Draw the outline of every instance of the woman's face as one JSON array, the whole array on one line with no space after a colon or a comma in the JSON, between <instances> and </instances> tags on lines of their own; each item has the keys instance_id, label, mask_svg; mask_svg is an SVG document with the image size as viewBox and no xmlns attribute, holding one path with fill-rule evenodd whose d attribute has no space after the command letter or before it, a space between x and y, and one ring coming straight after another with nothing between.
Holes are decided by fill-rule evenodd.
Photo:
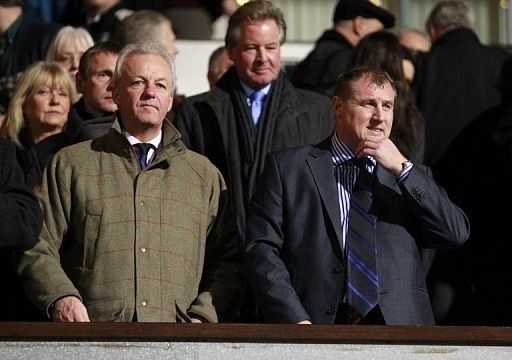
<instances>
[{"instance_id":1,"label":"woman's face","mask_svg":"<svg viewBox=\"0 0 512 360\"><path fill-rule=\"evenodd\" d=\"M23 107L23 113L26 121L27 121L32 132L45 132L49 131L62 130L66 123L71 106L71 101L69 91L63 87L53 88L43 85L37 88L35 93L24 102ZM32 137L36 138L37 134L32 133Z\"/></svg>"},{"instance_id":2,"label":"woman's face","mask_svg":"<svg viewBox=\"0 0 512 360\"><path fill-rule=\"evenodd\" d=\"M62 65L65 69L69 71L74 82L75 81L76 73L78 72L79 62L82 55L87 49L78 44L77 41L72 38L68 38L64 40L59 49L56 56L56 62Z\"/></svg>"}]
</instances>

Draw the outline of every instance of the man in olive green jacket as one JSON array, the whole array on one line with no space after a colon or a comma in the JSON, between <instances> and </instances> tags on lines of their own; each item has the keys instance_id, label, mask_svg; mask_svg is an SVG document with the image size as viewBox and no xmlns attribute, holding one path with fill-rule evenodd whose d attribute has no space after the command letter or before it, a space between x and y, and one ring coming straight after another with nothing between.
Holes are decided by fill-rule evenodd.
<instances>
[{"instance_id":1,"label":"man in olive green jacket","mask_svg":"<svg viewBox=\"0 0 512 360\"><path fill-rule=\"evenodd\" d=\"M109 133L102 137L65 148L56 154L45 171L40 191L40 200L45 220L38 245L21 256L18 269L28 295L39 308L55 321L169 321L214 322L231 320L236 313L241 295L242 279L238 245L226 208L226 186L220 173L207 159L186 149L177 131L164 117L171 108L174 88L174 64L168 53L155 43L127 45L120 54L114 77L114 99L118 106L118 117ZM147 155L139 143L151 144Z\"/></svg>"}]
</instances>

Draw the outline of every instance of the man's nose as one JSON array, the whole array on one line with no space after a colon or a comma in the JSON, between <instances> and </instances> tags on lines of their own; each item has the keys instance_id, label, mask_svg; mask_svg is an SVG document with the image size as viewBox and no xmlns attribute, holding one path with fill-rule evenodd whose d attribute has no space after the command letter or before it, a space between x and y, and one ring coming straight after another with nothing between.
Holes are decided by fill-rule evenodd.
<instances>
[{"instance_id":1,"label":"man's nose","mask_svg":"<svg viewBox=\"0 0 512 360\"><path fill-rule=\"evenodd\" d=\"M259 48L257 52L257 59L263 62L267 61L268 57L268 54L266 49L262 47L263 48Z\"/></svg>"},{"instance_id":2,"label":"man's nose","mask_svg":"<svg viewBox=\"0 0 512 360\"><path fill-rule=\"evenodd\" d=\"M374 107L374 114L373 118L381 122L384 121L384 110L382 104L378 104L378 105Z\"/></svg>"},{"instance_id":3,"label":"man's nose","mask_svg":"<svg viewBox=\"0 0 512 360\"><path fill-rule=\"evenodd\" d=\"M114 86L114 84L113 77L111 77L107 86L107 91L112 91Z\"/></svg>"},{"instance_id":4,"label":"man's nose","mask_svg":"<svg viewBox=\"0 0 512 360\"><path fill-rule=\"evenodd\" d=\"M147 84L144 90L144 95L150 97L155 97L156 91L155 85L150 83L148 84Z\"/></svg>"}]
</instances>

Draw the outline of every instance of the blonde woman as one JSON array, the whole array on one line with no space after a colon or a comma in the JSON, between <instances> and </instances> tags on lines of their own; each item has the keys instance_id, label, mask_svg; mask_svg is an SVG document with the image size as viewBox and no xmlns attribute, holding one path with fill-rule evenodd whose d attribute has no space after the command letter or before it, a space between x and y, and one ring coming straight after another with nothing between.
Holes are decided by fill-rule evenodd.
<instances>
[{"instance_id":1,"label":"blonde woman","mask_svg":"<svg viewBox=\"0 0 512 360\"><path fill-rule=\"evenodd\" d=\"M7 116L0 132L2 136L6 137L13 141L19 149L25 149L51 135L62 132L65 127L71 106L78 98L74 84L69 73L59 63L37 62L28 68L21 77L15 89L8 108Z\"/></svg>"},{"instance_id":2,"label":"blonde woman","mask_svg":"<svg viewBox=\"0 0 512 360\"><path fill-rule=\"evenodd\" d=\"M57 62L70 72L73 81L75 81L76 73L78 72L79 62L82 55L86 50L94 45L94 41L89 33L86 29L80 27L76 28L71 26L64 26L56 35L49 46L45 61L53 61Z\"/></svg>"}]
</instances>

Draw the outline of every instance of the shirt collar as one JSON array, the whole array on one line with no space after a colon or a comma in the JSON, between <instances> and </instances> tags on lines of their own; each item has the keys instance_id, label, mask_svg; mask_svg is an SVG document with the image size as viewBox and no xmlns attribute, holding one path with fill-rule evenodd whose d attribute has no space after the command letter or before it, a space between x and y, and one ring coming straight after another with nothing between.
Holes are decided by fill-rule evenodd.
<instances>
[{"instance_id":1,"label":"shirt collar","mask_svg":"<svg viewBox=\"0 0 512 360\"><path fill-rule=\"evenodd\" d=\"M256 90L247 85L241 81L240 82L240 83L244 92L248 99L254 92L259 91L263 92L266 95L268 95L269 91L270 91L271 83L270 83L264 87L258 90Z\"/></svg>"},{"instance_id":2,"label":"shirt collar","mask_svg":"<svg viewBox=\"0 0 512 360\"><path fill-rule=\"evenodd\" d=\"M349 147L337 138L336 133L334 133L331 139L332 160L334 166L339 166L344 163L349 161L355 157L355 154L351 151ZM370 161L366 165L367 169L371 172L376 164L376 160L370 156L365 157Z\"/></svg>"},{"instance_id":3,"label":"shirt collar","mask_svg":"<svg viewBox=\"0 0 512 360\"><path fill-rule=\"evenodd\" d=\"M162 138L162 130L160 130L157 136L146 143L149 143L153 145L155 149L158 149L160 143ZM136 144L141 143L141 141L127 132L128 131L124 131L124 134L129 142L132 146Z\"/></svg>"}]
</instances>

